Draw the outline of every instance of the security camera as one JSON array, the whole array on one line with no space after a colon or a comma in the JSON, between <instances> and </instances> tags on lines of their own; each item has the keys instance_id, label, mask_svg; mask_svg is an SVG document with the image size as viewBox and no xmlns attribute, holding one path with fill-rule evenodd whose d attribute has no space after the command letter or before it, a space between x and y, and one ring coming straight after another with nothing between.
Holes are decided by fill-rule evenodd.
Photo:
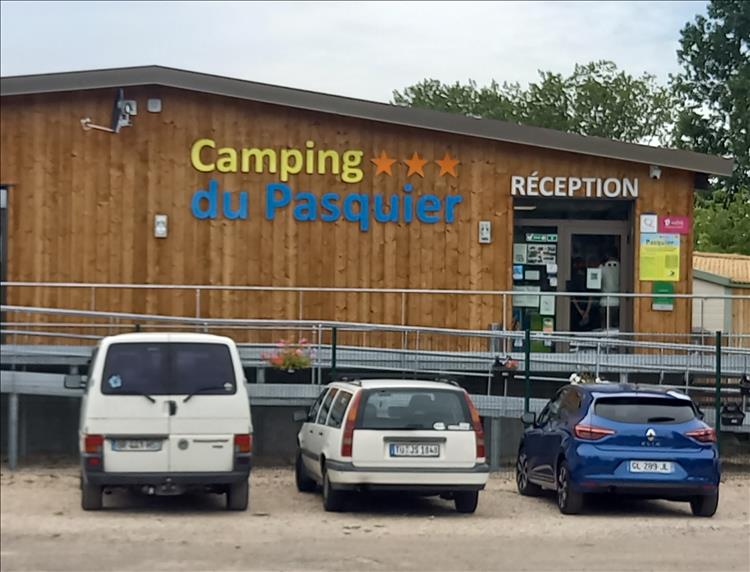
<instances>
[{"instance_id":1,"label":"security camera","mask_svg":"<svg viewBox=\"0 0 750 572\"><path fill-rule=\"evenodd\" d=\"M651 165L649 171L649 175L651 179L659 180L661 177L661 169L660 167L655 165Z\"/></svg>"}]
</instances>

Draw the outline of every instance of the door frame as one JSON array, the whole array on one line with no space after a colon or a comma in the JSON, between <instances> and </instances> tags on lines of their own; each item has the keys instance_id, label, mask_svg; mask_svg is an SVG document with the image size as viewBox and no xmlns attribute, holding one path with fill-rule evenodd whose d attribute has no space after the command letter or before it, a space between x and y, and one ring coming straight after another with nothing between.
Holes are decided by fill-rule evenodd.
<instances>
[{"instance_id":1,"label":"door frame","mask_svg":"<svg viewBox=\"0 0 750 572\"><path fill-rule=\"evenodd\" d=\"M621 271L620 289L624 292L631 291L634 283L633 277L634 267L631 216L626 220L593 220L530 218L516 219L514 226L557 226L558 241L557 245L558 285L558 292L565 292L565 285L570 278L571 235L614 235L620 237L621 262L620 273ZM555 331L570 331L570 298L557 296L556 303ZM631 331L633 322L632 299L625 299L620 301L620 331Z\"/></svg>"}]
</instances>

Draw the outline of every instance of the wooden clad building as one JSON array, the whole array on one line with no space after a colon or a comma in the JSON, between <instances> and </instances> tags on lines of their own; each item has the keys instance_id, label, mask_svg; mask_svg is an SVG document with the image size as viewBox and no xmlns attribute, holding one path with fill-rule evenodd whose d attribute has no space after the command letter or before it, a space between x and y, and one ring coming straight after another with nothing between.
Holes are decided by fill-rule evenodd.
<instances>
[{"instance_id":1,"label":"wooden clad building","mask_svg":"<svg viewBox=\"0 0 750 572\"><path fill-rule=\"evenodd\" d=\"M548 300L543 292L651 292L655 281L666 282L675 293L691 292L693 191L708 175L729 175L732 161L695 153L635 145L494 121L399 107L159 67L147 67L2 78L0 183L4 190L3 272L5 281L120 284L458 290L484 293L443 293L240 291L204 291L197 302L195 290L95 289L51 287L6 287L6 304L210 317L316 319L482 329L490 326L593 330L611 326L645 332L690 332L691 303L677 298L669 311L655 309L651 300L596 303L586 319L569 299ZM487 291L522 291L513 299Z\"/></svg>"}]
</instances>

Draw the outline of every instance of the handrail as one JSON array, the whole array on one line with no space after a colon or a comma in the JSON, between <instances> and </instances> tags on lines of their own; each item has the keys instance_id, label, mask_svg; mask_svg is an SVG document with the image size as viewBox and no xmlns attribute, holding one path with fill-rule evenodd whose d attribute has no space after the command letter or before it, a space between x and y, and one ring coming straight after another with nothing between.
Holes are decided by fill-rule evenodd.
<instances>
[{"instance_id":1,"label":"handrail","mask_svg":"<svg viewBox=\"0 0 750 572\"><path fill-rule=\"evenodd\" d=\"M140 289L230 291L295 292L361 293L459 295L535 296L539 295L561 297L580 296L622 298L664 298L666 294L649 292L638 293L594 292L523 292L511 290L426 289L392 288L334 287L298 286L259 286L241 285L153 284L100 283L61 282L6 281L0 283L1 287L49 287L94 289ZM750 295L715 295L671 293L667 297L683 299L729 299L750 300Z\"/></svg>"}]
</instances>

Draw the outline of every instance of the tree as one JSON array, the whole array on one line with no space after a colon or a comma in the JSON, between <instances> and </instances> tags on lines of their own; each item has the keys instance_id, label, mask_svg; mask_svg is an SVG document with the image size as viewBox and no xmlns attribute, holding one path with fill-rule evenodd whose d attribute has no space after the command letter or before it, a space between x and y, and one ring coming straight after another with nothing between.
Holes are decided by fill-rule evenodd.
<instances>
[{"instance_id":1,"label":"tree","mask_svg":"<svg viewBox=\"0 0 750 572\"><path fill-rule=\"evenodd\" d=\"M675 144L680 147L706 153L733 156L736 169L731 177L714 185L715 189L726 188L728 192L721 196L727 201L742 189L750 189L750 2L743 0L712 0L708 7L708 17L698 16L682 29L678 59L683 68L681 73L671 78L673 87L680 104L675 129Z\"/></svg>"},{"instance_id":2,"label":"tree","mask_svg":"<svg viewBox=\"0 0 750 572\"><path fill-rule=\"evenodd\" d=\"M736 191L729 197L727 190L718 190L705 197L697 197L694 212L694 240L696 250L711 252L726 252L750 255L750 190L745 187Z\"/></svg>"},{"instance_id":3,"label":"tree","mask_svg":"<svg viewBox=\"0 0 750 572\"><path fill-rule=\"evenodd\" d=\"M669 88L656 84L654 76L646 73L636 77L619 70L613 62L599 61L577 66L570 76L540 71L540 79L524 89L517 83L499 83L495 81L484 87L478 87L476 82L445 84L435 79L427 79L402 90L393 92L393 103L459 113L472 116L498 119L587 135L592 135L632 142L650 143L656 140L663 141L669 135L673 103Z\"/></svg>"}]
</instances>

